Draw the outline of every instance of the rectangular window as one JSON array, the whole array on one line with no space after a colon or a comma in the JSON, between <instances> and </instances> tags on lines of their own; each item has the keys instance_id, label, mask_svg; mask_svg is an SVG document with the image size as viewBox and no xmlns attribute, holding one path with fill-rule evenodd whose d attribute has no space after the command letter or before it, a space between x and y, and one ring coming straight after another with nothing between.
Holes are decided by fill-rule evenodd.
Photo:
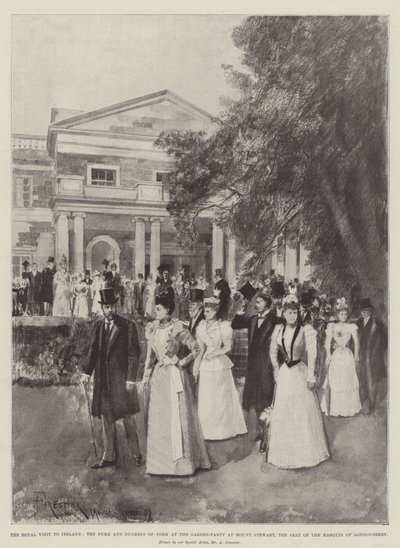
<instances>
[{"instance_id":1,"label":"rectangular window","mask_svg":"<svg viewBox=\"0 0 400 548\"><path fill-rule=\"evenodd\" d=\"M33 177L17 177L15 181L15 206L27 208L32 207L33 195Z\"/></svg>"},{"instance_id":2,"label":"rectangular window","mask_svg":"<svg viewBox=\"0 0 400 548\"><path fill-rule=\"evenodd\" d=\"M160 183L164 183L167 181L169 172L156 172L156 181Z\"/></svg>"},{"instance_id":3,"label":"rectangular window","mask_svg":"<svg viewBox=\"0 0 400 548\"><path fill-rule=\"evenodd\" d=\"M116 174L116 170L93 168L91 170L91 184L99 186L116 186L116 181L117 179Z\"/></svg>"}]
</instances>

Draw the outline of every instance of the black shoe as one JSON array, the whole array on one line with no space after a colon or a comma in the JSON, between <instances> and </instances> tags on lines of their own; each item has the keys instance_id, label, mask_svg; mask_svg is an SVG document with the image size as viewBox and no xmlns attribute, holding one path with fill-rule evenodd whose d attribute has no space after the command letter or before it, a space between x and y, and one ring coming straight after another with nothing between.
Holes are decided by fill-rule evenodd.
<instances>
[{"instance_id":1,"label":"black shoe","mask_svg":"<svg viewBox=\"0 0 400 548\"><path fill-rule=\"evenodd\" d=\"M261 440L259 448L259 452L261 453L265 453L266 451L266 444L265 440Z\"/></svg>"},{"instance_id":2,"label":"black shoe","mask_svg":"<svg viewBox=\"0 0 400 548\"><path fill-rule=\"evenodd\" d=\"M135 457L135 463L137 467L143 466L144 462L142 455L140 455Z\"/></svg>"},{"instance_id":3,"label":"black shoe","mask_svg":"<svg viewBox=\"0 0 400 548\"><path fill-rule=\"evenodd\" d=\"M111 467L115 466L115 460L113 461L109 461L103 460L91 466L91 468L96 469Z\"/></svg>"}]
</instances>

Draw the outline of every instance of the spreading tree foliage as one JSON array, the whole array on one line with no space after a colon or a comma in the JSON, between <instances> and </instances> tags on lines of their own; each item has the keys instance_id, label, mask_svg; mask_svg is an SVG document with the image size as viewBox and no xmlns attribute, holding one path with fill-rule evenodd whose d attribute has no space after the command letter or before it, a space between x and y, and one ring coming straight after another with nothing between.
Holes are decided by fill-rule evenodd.
<instances>
[{"instance_id":1,"label":"spreading tree foliage","mask_svg":"<svg viewBox=\"0 0 400 548\"><path fill-rule=\"evenodd\" d=\"M322 281L322 287L337 294L370 296L376 304L386 307L387 266L387 24L384 17L266 17L248 17L232 33L233 42L242 52L243 71L238 73L232 66L223 66L229 80L240 92L239 100L228 102L220 118L215 120L215 131L210 135L200 132L169 132L161 134L157 142L175 161L175 170L169 178L170 201L167 208L174 219L182 245L190 245L197 239L196 220L201 211L212 209L219 224L228 230L241 242L248 253L247 271L257 270L273 250L278 236L284 233L288 239L300 236L309 252L315 275Z\"/></svg>"}]
</instances>

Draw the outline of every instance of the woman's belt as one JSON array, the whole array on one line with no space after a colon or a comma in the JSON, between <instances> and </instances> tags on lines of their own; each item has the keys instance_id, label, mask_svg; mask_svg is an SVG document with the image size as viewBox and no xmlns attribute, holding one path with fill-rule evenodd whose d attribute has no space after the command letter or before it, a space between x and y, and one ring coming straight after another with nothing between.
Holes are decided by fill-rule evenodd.
<instances>
[{"instance_id":1,"label":"woman's belt","mask_svg":"<svg viewBox=\"0 0 400 548\"><path fill-rule=\"evenodd\" d=\"M302 361L301 359L295 360L290 361L290 360L286 359L288 360L285 360L286 365L289 367L289 368L294 366L298 364Z\"/></svg>"}]
</instances>

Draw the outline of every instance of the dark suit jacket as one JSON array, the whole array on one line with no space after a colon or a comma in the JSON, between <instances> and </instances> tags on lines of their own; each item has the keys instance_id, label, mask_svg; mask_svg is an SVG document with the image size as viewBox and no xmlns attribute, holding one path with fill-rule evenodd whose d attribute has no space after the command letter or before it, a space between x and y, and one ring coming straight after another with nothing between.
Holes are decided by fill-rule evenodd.
<instances>
[{"instance_id":1,"label":"dark suit jacket","mask_svg":"<svg viewBox=\"0 0 400 548\"><path fill-rule=\"evenodd\" d=\"M139 312L143 311L143 301L144 297L145 285L144 280L143 282L139 282L135 283L134 288L134 294L135 306L136 310L141 311Z\"/></svg>"},{"instance_id":2,"label":"dark suit jacket","mask_svg":"<svg viewBox=\"0 0 400 548\"><path fill-rule=\"evenodd\" d=\"M94 416L101 417L100 403L102 390L108 391L115 421L139 411L138 400L136 390L129 393L126 389L126 381L135 382L138 374L140 351L137 329L134 323L115 314L114 321L114 326L111 333L108 346L105 343L104 317L94 322L92 335L87 362L84 368L84 373L91 375L94 371L94 383L92 412Z\"/></svg>"},{"instance_id":3,"label":"dark suit jacket","mask_svg":"<svg viewBox=\"0 0 400 548\"><path fill-rule=\"evenodd\" d=\"M30 298L31 304L37 304L41 302L41 292L42 278L42 274L38 271L35 276L32 271L30 274Z\"/></svg>"},{"instance_id":4,"label":"dark suit jacket","mask_svg":"<svg viewBox=\"0 0 400 548\"><path fill-rule=\"evenodd\" d=\"M233 318L232 325L232 329L248 329L248 364L243 395L243 408L247 410L253 407L257 410L261 410L270 406L272 403L274 388L274 383L273 368L269 353L271 337L275 327L281 321L273 312L269 312L260 327L257 327L258 320L258 316L246 317L243 315L237 315Z\"/></svg>"},{"instance_id":5,"label":"dark suit jacket","mask_svg":"<svg viewBox=\"0 0 400 548\"><path fill-rule=\"evenodd\" d=\"M360 391L362 403L368 400L373 401L374 385L386 376L386 367L385 358L387 346L387 339L386 330L381 322L371 315L370 319L364 327L363 317L357 321L358 330L360 342Z\"/></svg>"},{"instance_id":6,"label":"dark suit jacket","mask_svg":"<svg viewBox=\"0 0 400 548\"><path fill-rule=\"evenodd\" d=\"M190 320L188 328L191 335L195 338L196 338L196 331L198 326L201 321L205 319L204 315L204 311L202 310L199 315L196 319L193 325L192 323L192 319Z\"/></svg>"},{"instance_id":7,"label":"dark suit jacket","mask_svg":"<svg viewBox=\"0 0 400 548\"><path fill-rule=\"evenodd\" d=\"M56 271L54 267L51 269L47 266L42 273L41 295L41 299L43 302L52 303L53 301L53 282L54 276Z\"/></svg>"}]
</instances>

